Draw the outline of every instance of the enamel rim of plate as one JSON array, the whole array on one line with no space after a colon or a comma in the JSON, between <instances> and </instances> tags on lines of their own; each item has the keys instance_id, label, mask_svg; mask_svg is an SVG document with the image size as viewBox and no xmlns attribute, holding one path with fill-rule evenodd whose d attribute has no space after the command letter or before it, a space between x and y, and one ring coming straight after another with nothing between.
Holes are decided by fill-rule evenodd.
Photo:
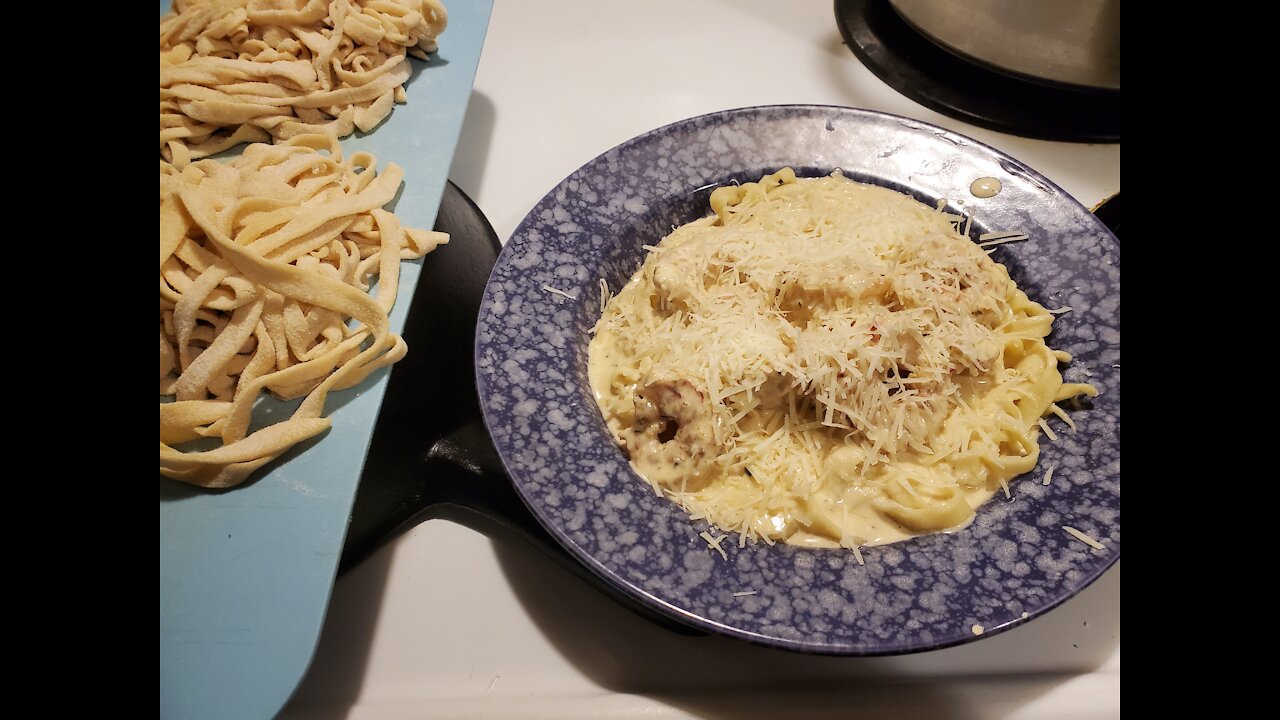
<instances>
[{"instance_id":1,"label":"enamel rim of plate","mask_svg":"<svg viewBox=\"0 0 1280 720\"><path fill-rule=\"evenodd\" d=\"M1119 558L1119 241L1059 186L1003 153L957 133L909 118L840 106L747 107L685 119L640 135L596 157L557 184L525 217L504 247L487 285L477 326L475 354L477 382L486 424L518 493L541 523L574 557L630 597L690 626L775 647L821 654L876 655L909 653L946 647L1001 633L1057 606L1094 581ZM612 441L586 383L586 338L599 312L598 277L616 291L639 265L642 244L656 242L674 226L706 214L706 195L719 183L752 180L785 164L810 177L839 167L851 178L891 187L930 202L940 197L974 218L974 231L1017 229L1033 236L1028 242L1004 246L994 255L1032 297L1048 307L1072 306L1056 323L1050 343L1077 358L1063 371L1066 381L1095 382L1103 392L1090 409L1074 415L1081 429L1051 444L1041 437L1042 458L1033 473L1012 482L1013 501L997 498L978 509L976 520L963 531L863 549L865 568L848 551L814 550L760 543L738 547L736 535L724 538L725 561L697 535L709 527L651 491ZM988 200L967 195L967 187L978 177L997 177L1003 190ZM1064 524L1080 528L1107 546L1095 552L1060 529ZM1038 482L1049 463L1056 467L1051 486ZM572 300L542 288L568 290Z\"/></svg>"}]
</instances>

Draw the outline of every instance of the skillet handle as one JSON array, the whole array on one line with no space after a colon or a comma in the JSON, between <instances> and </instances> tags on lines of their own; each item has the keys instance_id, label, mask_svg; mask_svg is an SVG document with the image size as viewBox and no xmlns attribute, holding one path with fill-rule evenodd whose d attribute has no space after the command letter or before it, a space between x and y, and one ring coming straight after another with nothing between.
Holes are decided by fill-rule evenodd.
<instances>
[{"instance_id":1,"label":"skillet handle","mask_svg":"<svg viewBox=\"0 0 1280 720\"><path fill-rule=\"evenodd\" d=\"M562 567L605 595L635 613L669 630L688 635L702 635L706 633L678 622L630 598L570 555L558 541L547 532L518 496L506 475L501 461L482 422L473 421L435 443L426 454L417 473L418 483L425 495L425 507L418 516L409 519L405 529L424 519L441 518L463 525L500 541L514 541L531 545Z\"/></svg>"},{"instance_id":2,"label":"skillet handle","mask_svg":"<svg viewBox=\"0 0 1280 720\"><path fill-rule=\"evenodd\" d=\"M508 479L499 456L481 420L475 418L433 444L418 460L415 467L406 467L409 461L401 455L401 462L375 462L366 469L365 486L357 503L366 509L353 515L338 572L345 573L391 540L424 521L435 518L448 520L472 529L501 542L515 542L530 545L611 600L667 630L686 635L706 635L703 631L676 621L631 598L573 558L555 538L551 536L525 506ZM383 454L374 452L374 456L383 459Z\"/></svg>"},{"instance_id":3,"label":"skillet handle","mask_svg":"<svg viewBox=\"0 0 1280 720\"><path fill-rule=\"evenodd\" d=\"M607 596L661 626L684 634L702 634L631 599L571 557L526 508L507 476L483 424L474 381L472 352L477 314L488 276L500 251L499 240L479 208L451 182L446 186L435 228L450 233L454 239L440 255L433 253L421 267L421 275L406 321L404 338L413 350L392 369L348 527L339 573L345 573L392 539L426 519L446 518L498 539L525 541Z\"/></svg>"}]
</instances>

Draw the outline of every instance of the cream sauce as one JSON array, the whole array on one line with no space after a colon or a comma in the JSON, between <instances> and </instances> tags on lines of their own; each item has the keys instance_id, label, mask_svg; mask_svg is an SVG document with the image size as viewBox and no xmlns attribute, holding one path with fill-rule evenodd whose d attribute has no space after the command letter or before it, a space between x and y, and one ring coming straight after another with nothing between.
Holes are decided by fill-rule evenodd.
<instances>
[{"instance_id":1,"label":"cream sauce","mask_svg":"<svg viewBox=\"0 0 1280 720\"><path fill-rule=\"evenodd\" d=\"M975 197L984 199L993 197L999 193L1002 189L1002 183L997 179L993 177L983 177L974 180L970 187L970 193Z\"/></svg>"},{"instance_id":2,"label":"cream sauce","mask_svg":"<svg viewBox=\"0 0 1280 720\"><path fill-rule=\"evenodd\" d=\"M877 494L864 485L851 487L841 483L825 483L808 497L808 503L823 510L815 514L809 526L790 513L778 513L762 518L761 533L789 544L811 548L840 548L840 537L851 538L860 546L872 546L897 542L924 534L902 525L875 508L872 501ZM619 379L625 377L634 360L620 346L621 337L607 329L601 329L588 347L588 376L597 404L609 397L638 397L639 388L633 383L616 385ZM633 466L641 476L656 487L670 488L681 480L680 467L665 468L654 462L639 462L633 457ZM630 413L619 413L606 419L612 433L629 455L636 454L627 446L635 440L635 409ZM962 488L963 499L970 508L977 509L1000 491L984 488ZM985 378L970 378L960 384L959 393L965 401L972 401L988 389L989 380ZM713 470L709 476L699 478L698 486L718 482L724 473ZM974 519L971 514L961 522L940 532L951 533L967 527ZM841 445L834 437L824 459L838 461L835 452Z\"/></svg>"},{"instance_id":3,"label":"cream sauce","mask_svg":"<svg viewBox=\"0 0 1280 720\"><path fill-rule=\"evenodd\" d=\"M915 201L898 196L864 201L865 193L887 193L838 179L798 181L781 173L733 189L752 214L727 224L714 194L711 204L717 214L674 230L608 304L588 346L588 378L609 430L653 489L722 529L807 547L871 546L967 527L976 509L1002 491L1001 484L1034 468L1038 454L1036 422L1054 399L1092 389L1062 385L1054 352L1042 343L1054 318L1014 286L1004 271L956 230L948 216L915 208ZM892 345L905 361L882 380L913 401L914 416L876 415L856 432L820 407L816 379L826 356L800 356L800 339L834 354ZM923 317L935 305L1005 332L1016 325L1017 336L952 332L950 344L938 334L959 322L930 324L923 340L914 340L887 303L888 277L868 271L892 247L910 263L924 263L957 279L953 285L906 282L893 287L894 303L909 302ZM817 264L763 244L748 222L788 228L795 243L810 241L818 226L824 243L842 242L841 252ZM829 350L822 343L823 326L809 327L820 310L833 333L880 312L870 334ZM839 229L886 222L876 211L896 202L908 202L874 238L902 236L893 243L867 240ZM828 215L843 218L840 225L806 205L788 204L786 185L799 182L809 204L832 198ZM992 197L1001 190L997 178L979 178L970 189L978 197ZM718 307L747 307L759 295L763 310L719 315ZM696 333L722 317L733 323L732 332ZM880 377L833 371L821 387L840 388L841 377ZM919 438L906 442L906 421L916 422ZM953 364L936 380L929 373L944 360ZM752 367L770 357L767 377ZM754 219L776 205L769 222ZM796 376L816 383L802 390ZM862 389L854 383L848 402Z\"/></svg>"}]
</instances>

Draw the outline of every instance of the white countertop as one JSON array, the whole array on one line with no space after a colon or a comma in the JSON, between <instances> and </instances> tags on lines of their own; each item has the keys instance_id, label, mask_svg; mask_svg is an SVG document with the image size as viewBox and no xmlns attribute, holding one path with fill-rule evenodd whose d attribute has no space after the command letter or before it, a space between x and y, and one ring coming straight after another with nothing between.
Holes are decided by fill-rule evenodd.
<instances>
[{"instance_id":1,"label":"white countertop","mask_svg":"<svg viewBox=\"0 0 1280 720\"><path fill-rule=\"evenodd\" d=\"M627 613L531 549L496 543L467 529L436 520L411 531L338 581L314 664L285 714L295 717L410 718L558 718L919 717L1110 718L1120 713L1120 574L1118 565L1065 606L1010 632L957 648L892 658L830 658L798 655L714 637L680 637ZM646 1L497 0L450 178L475 200L504 240L541 196L584 162L635 135L682 118L735 107L790 103L836 104L887 111L946 126L1006 152L1046 175L1089 207L1120 190L1120 146L1037 141L975 127L922 107L882 83L842 44L830 0L780 3L763 0Z\"/></svg>"}]
</instances>

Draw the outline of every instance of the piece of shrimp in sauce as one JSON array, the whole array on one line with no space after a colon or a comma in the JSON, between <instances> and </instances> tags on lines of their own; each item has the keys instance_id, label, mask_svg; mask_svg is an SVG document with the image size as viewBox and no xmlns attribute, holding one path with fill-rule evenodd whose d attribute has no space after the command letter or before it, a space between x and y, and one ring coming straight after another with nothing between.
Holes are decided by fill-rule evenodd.
<instances>
[{"instance_id":1,"label":"piece of shrimp in sauce","mask_svg":"<svg viewBox=\"0 0 1280 720\"><path fill-rule=\"evenodd\" d=\"M714 422L707 409L702 392L686 380L652 382L639 389L636 394L633 426L621 434L635 467L647 479L667 489L678 491L695 491L703 488L711 481L719 450L715 437Z\"/></svg>"}]
</instances>

